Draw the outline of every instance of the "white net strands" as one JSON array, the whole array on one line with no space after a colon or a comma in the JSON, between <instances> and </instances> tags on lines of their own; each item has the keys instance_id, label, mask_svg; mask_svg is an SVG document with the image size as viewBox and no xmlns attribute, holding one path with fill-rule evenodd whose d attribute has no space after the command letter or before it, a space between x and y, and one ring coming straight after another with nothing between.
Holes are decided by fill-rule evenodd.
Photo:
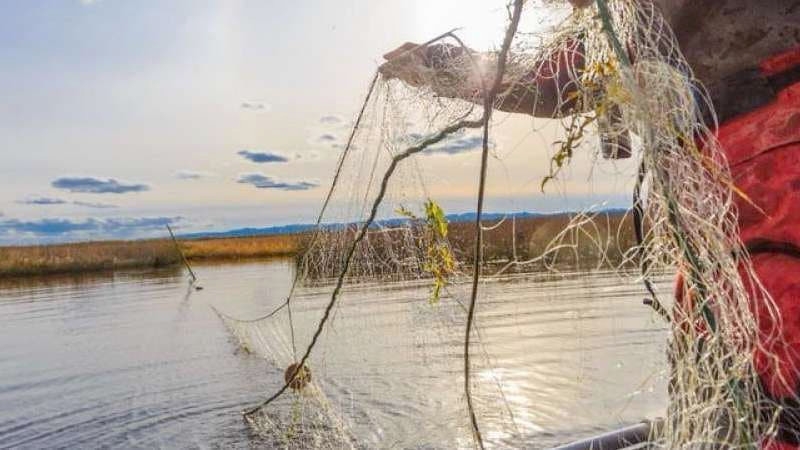
<instances>
[{"instance_id":1,"label":"white net strands","mask_svg":"<svg viewBox=\"0 0 800 450\"><path fill-rule=\"evenodd\" d=\"M492 318L492 295L500 296L509 274L531 268L557 270L559 257L580 255L581 243L589 242L607 265L636 265L652 296L654 281L666 273L680 272L679 299L670 310L651 298L657 316L668 320L669 341L662 372L670 387L663 426L652 429L652 448L752 448L774 428L773 419L760 413L767 400L760 391L754 361L756 353L767 355L763 342L776 339L780 320L767 292L760 285L738 236L734 197L740 195L705 115L714 109L683 57L668 25L650 1L601 0L572 14L546 33L517 33L520 15L547 14L558 2L529 2L523 10L521 0L509 6L509 25L503 47L498 52L478 54L465 47L454 33L446 33L429 43L440 49L428 73L410 84L376 75L344 150L317 225L297 263L295 282L287 300L265 317L243 320L219 313L243 349L274 364L275 390L245 414L254 429L286 448L537 446L528 437L544 431L535 425L536 406L517 403L486 342L482 319ZM487 100L500 109L528 110L534 116L551 110L563 126L565 139L555 145L548 180L557 179L576 151L592 151L609 156L629 151L639 163L633 217L640 243L617 258L610 258L610 235L622 233L591 212L572 215L540 254L513 255L490 263L470 246L499 229L514 235L513 219L492 225L484 222L468 239L454 239L443 212L429 190L430 181L447 174L427 173L424 154L444 151L443 143L484 132L483 170L492 115L482 107ZM388 309L378 308L386 292L394 292L405 300ZM458 438L444 443L427 437L448 426ZM771 328L758 323L756 308L770 318ZM380 357L382 369L367 362ZM480 304L474 325L474 301ZM410 409L415 417L397 417Z\"/></svg>"},{"instance_id":2,"label":"white net strands","mask_svg":"<svg viewBox=\"0 0 800 450\"><path fill-rule=\"evenodd\" d=\"M355 448L352 434L320 386L315 373L311 373L307 383L302 381L303 389L294 389L283 398L279 399L273 408L254 416L245 416L246 421L259 436L261 442L275 448L300 449L305 448L321 448L326 449ZM295 361L291 340L291 333L283 326L286 322L286 316L279 314L272 318L266 318L247 323L241 322L219 313L245 353L265 359L274 371L272 375L279 379L284 379L284 370Z\"/></svg>"}]
</instances>

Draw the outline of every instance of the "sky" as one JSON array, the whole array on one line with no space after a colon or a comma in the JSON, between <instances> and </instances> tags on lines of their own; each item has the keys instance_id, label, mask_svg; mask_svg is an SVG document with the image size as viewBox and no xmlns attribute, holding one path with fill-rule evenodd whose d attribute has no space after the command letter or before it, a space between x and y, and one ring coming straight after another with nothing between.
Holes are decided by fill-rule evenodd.
<instances>
[{"instance_id":1,"label":"sky","mask_svg":"<svg viewBox=\"0 0 800 450\"><path fill-rule=\"evenodd\" d=\"M301 1L243 0L32 0L0 3L0 223L0 245L161 236L169 222L181 233L312 222L329 187L343 138L359 108L367 86L384 53L407 41L421 42L456 27L468 46L480 50L497 49L507 17L503 0L305 0ZM488 211L548 211L627 205L633 175L626 163L595 161L588 150L577 155L566 175L544 194L539 191L558 132L557 122L498 113L493 132L494 150L489 169ZM448 214L469 211L475 206L475 178L481 157L476 138L465 137L426 160L439 181L432 189ZM535 20L523 21L522 28L538 26Z\"/></svg>"}]
</instances>

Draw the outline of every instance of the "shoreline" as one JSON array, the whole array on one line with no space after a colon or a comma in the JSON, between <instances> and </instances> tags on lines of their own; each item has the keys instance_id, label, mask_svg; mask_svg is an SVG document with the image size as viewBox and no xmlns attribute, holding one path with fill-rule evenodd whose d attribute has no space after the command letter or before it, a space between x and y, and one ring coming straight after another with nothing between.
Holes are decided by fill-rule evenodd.
<instances>
[{"instance_id":1,"label":"shoreline","mask_svg":"<svg viewBox=\"0 0 800 450\"><path fill-rule=\"evenodd\" d=\"M182 266L182 259L170 237L158 239L123 241L94 241L78 243L5 247L0 247L0 279L62 274L78 274L139 268L161 268ZM286 234L201 238L179 240L178 244L189 262L231 262L261 259L293 257L300 253L308 238L309 231ZM509 220L503 221L484 233L484 255L487 262L509 260L515 257L524 260L540 255L546 247L568 224L571 214L561 214L548 216L516 219L515 223ZM635 245L631 217L623 213L601 213L596 216L592 228L584 231L594 235L608 247L604 257L613 262L621 262L626 251ZM472 222L450 222L450 243L456 253L466 260L471 259L475 234ZM579 232L569 238L576 247L559 255L559 261L577 264L598 261L600 256L591 241Z\"/></svg>"},{"instance_id":2,"label":"shoreline","mask_svg":"<svg viewBox=\"0 0 800 450\"><path fill-rule=\"evenodd\" d=\"M125 269L178 267L182 265L182 260L170 238L159 239L124 241L94 241L78 243L5 247L0 247L0 279L49 275L95 273ZM189 262L226 262L246 260L292 257L299 252L304 238L304 234L277 235L198 239L179 241L179 245Z\"/></svg>"}]
</instances>

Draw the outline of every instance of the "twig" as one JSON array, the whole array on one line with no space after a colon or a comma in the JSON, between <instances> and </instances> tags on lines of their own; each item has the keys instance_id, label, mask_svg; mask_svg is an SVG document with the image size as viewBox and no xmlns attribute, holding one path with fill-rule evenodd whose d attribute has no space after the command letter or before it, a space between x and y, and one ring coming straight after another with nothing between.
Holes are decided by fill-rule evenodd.
<instances>
[{"instance_id":1,"label":"twig","mask_svg":"<svg viewBox=\"0 0 800 450\"><path fill-rule=\"evenodd\" d=\"M324 201L316 222L317 227L320 225L331 199L341 173L344 161L350 150L353 142L358 130L367 106L371 97L378 79L380 78L380 73L377 69L370 83L367 93L360 110L357 116L337 166L331 186ZM444 38L452 35L459 28L455 28L451 30L435 37L406 51L399 55L394 59L401 57L420 48L424 47Z\"/></svg>"},{"instance_id":2,"label":"twig","mask_svg":"<svg viewBox=\"0 0 800 450\"><path fill-rule=\"evenodd\" d=\"M376 70L371 80L365 97L363 101L347 140L336 166L333 179L327 193L315 223L314 232L312 236L306 252L309 252L316 244L320 231L320 227L323 219L333 195L343 168L343 166L352 147L352 144L358 131L365 112L374 91L376 84L380 77L380 72ZM301 275L301 271L297 271L294 278L287 300L275 310L262 316L241 321L245 322L255 322L272 316L279 310L288 305ZM409 50L398 56L399 57L417 49L425 46L449 36L455 36L451 34L459 28L455 28Z\"/></svg>"},{"instance_id":3,"label":"twig","mask_svg":"<svg viewBox=\"0 0 800 450\"><path fill-rule=\"evenodd\" d=\"M373 93L377 81L380 77L380 73L376 71L369 85L369 87L361 108L357 116L346 144L339 159L331 185L328 191L315 223L314 230L308 246L305 252L310 252L316 244L317 240L319 236L321 223L339 179L344 164L351 148L353 141L362 121L364 113ZM258 317L250 319L237 319L222 313L215 309L218 315L242 322L253 323L271 317L283 308L288 306L301 276L301 270L296 270L289 293L285 302L270 312ZM294 338L293 339L293 348L295 347ZM293 333L293 326L290 322L290 324Z\"/></svg>"},{"instance_id":4,"label":"twig","mask_svg":"<svg viewBox=\"0 0 800 450\"><path fill-rule=\"evenodd\" d=\"M476 231L476 239L473 266L473 275L471 296L467 316L464 345L464 389L474 438L479 448L483 450L484 446L473 404L471 392L471 377L470 350L471 334L474 317L481 268L482 252L482 234L481 225L486 183L489 145L489 125L494 107L494 103L505 72L508 53L520 20L524 0L515 0L513 11L498 58L496 71L491 90L486 92L486 78L481 79L482 89L485 94L484 101L484 108L482 120L483 130L482 152L475 227Z\"/></svg>"},{"instance_id":5,"label":"twig","mask_svg":"<svg viewBox=\"0 0 800 450\"><path fill-rule=\"evenodd\" d=\"M372 213L364 224L349 250L330 300L307 349L288 381L274 394L258 405L244 412L245 416L253 414L279 397L290 386L310 355L324 327L337 300L356 248L358 244L365 236L368 229L374 221L377 214L377 210L385 195L389 180L399 162L416 153L423 151L428 147L439 142L448 136L464 128L477 128L482 125L483 121L469 121L465 119L467 114L455 123L417 145L410 147L404 152L394 157L382 180L381 189L378 196L373 203ZM310 251L316 244L322 220L338 182L344 162L350 150L367 106L370 100L380 74L377 70L371 82L367 93L336 168L333 181L324 201L315 225L315 231L306 252ZM285 307L290 308L290 303L301 274L299 270L295 275L289 295L284 303L266 315L252 319L245 322L256 322L272 316ZM409 50L412 51L449 36L459 40L453 33L455 28ZM289 312L293 349L296 353L293 324L291 322L291 312ZM220 316L229 317L215 310Z\"/></svg>"},{"instance_id":6,"label":"twig","mask_svg":"<svg viewBox=\"0 0 800 450\"><path fill-rule=\"evenodd\" d=\"M190 275L192 279L192 283L196 283L197 277L180 247L180 246L169 224L165 224L166 227L171 237L173 243L182 260Z\"/></svg>"},{"instance_id":7,"label":"twig","mask_svg":"<svg viewBox=\"0 0 800 450\"><path fill-rule=\"evenodd\" d=\"M276 399L286 391L300 371L305 365L322 332L339 297L347 273L358 244L363 240L376 217L380 206L386 193L390 179L400 162L415 154L423 151L430 146L439 142L456 132L465 128L477 128L483 125L483 121L476 121L462 120L445 128L435 135L414 146L410 147L393 158L382 180L379 192L373 203L370 214L365 222L361 226L348 251L331 297L309 345L287 382L274 394L256 406L244 412L246 416L252 415Z\"/></svg>"}]
</instances>

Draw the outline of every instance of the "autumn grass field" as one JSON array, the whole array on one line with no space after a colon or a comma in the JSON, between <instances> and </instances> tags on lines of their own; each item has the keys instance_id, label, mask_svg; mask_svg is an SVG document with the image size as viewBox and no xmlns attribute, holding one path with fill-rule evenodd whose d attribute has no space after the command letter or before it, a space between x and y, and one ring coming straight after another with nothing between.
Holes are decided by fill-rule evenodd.
<instances>
[{"instance_id":1,"label":"autumn grass field","mask_svg":"<svg viewBox=\"0 0 800 450\"><path fill-rule=\"evenodd\" d=\"M272 235L245 237L187 240L179 242L185 255L190 261L203 260L231 260L294 256L300 251L305 235L301 234L289 234L285 235Z\"/></svg>"},{"instance_id":2,"label":"autumn grass field","mask_svg":"<svg viewBox=\"0 0 800 450\"><path fill-rule=\"evenodd\" d=\"M629 252L636 244L631 215L614 212L597 214L590 219L582 216L576 220L573 214L560 214L512 220L507 219L499 223L485 223L483 255L483 261L501 263L514 260L519 261L532 260L547 252L548 257L538 263L529 265L528 270L544 269L547 263L586 269L600 266L615 267L622 264ZM469 261L473 259L474 252L475 232L474 223L468 222L450 223L450 243L459 259ZM576 222L570 227L571 220Z\"/></svg>"},{"instance_id":3,"label":"autumn grass field","mask_svg":"<svg viewBox=\"0 0 800 450\"><path fill-rule=\"evenodd\" d=\"M172 241L168 239L121 241L106 241L36 246L0 247L0 277L6 277L63 273L78 273L141 267L163 267L181 264L181 259ZM206 260L230 260L264 258L295 255L300 249L302 235L271 235L267 236L206 239L181 241L179 245L189 261Z\"/></svg>"},{"instance_id":4,"label":"autumn grass field","mask_svg":"<svg viewBox=\"0 0 800 450\"><path fill-rule=\"evenodd\" d=\"M128 241L105 241L37 246L0 247L0 277L8 277L65 273L82 273L141 267L164 267L182 265L180 255L170 239ZM626 251L635 245L630 217L619 213L597 215L590 223L561 237L565 249L550 255L561 264L592 267L598 261L613 264L620 264ZM485 223L491 230L484 232L484 260L492 262L531 259L543 253L548 246L566 227L572 216L568 214L506 220L499 224ZM179 240L180 248L189 261L225 261L294 256L301 251L308 235L296 234L203 239ZM450 223L449 240L459 260L471 260L475 237L474 224L470 222Z\"/></svg>"}]
</instances>

